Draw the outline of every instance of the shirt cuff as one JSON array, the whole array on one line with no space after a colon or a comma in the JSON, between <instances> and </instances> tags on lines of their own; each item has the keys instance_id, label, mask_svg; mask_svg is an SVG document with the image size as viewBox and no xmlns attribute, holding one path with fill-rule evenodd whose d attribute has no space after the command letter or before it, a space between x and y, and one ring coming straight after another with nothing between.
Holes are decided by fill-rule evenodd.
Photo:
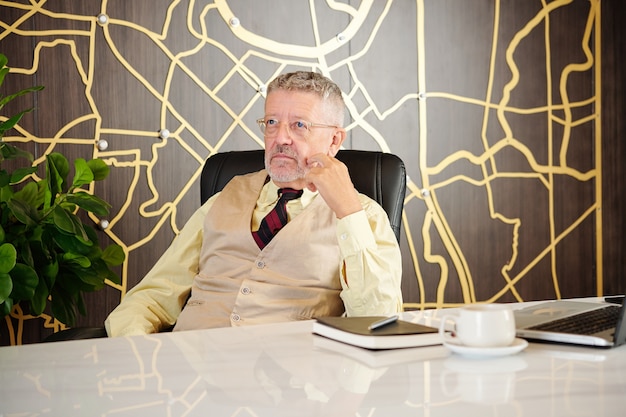
<instances>
[{"instance_id":1,"label":"shirt cuff","mask_svg":"<svg viewBox=\"0 0 626 417\"><path fill-rule=\"evenodd\" d=\"M337 220L337 237L340 250L344 257L350 256L360 252L368 248L376 247L376 241L368 220L367 216L364 210L359 211Z\"/></svg>"}]
</instances>

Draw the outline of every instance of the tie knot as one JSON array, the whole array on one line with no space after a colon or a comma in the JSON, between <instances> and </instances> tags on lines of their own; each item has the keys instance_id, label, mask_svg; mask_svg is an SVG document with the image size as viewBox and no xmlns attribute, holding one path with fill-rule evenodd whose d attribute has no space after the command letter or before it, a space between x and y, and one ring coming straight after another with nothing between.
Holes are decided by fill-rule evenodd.
<instances>
[{"instance_id":1,"label":"tie knot","mask_svg":"<svg viewBox=\"0 0 626 417\"><path fill-rule=\"evenodd\" d=\"M282 188L278 190L278 194L282 200L288 201L299 198L303 193L303 190L297 190L290 188Z\"/></svg>"}]
</instances>

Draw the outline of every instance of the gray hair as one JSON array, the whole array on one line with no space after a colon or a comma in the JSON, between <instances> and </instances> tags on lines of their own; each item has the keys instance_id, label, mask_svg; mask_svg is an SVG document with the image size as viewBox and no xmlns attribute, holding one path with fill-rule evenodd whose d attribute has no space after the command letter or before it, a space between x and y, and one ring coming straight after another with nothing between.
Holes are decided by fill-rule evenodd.
<instances>
[{"instance_id":1,"label":"gray hair","mask_svg":"<svg viewBox=\"0 0 626 417\"><path fill-rule=\"evenodd\" d=\"M306 71L297 71L280 75L270 82L267 88L267 95L276 90L307 92L317 95L323 102L325 106L324 112L331 120L326 121L341 127L343 126L345 104L343 98L341 89L330 79L318 73Z\"/></svg>"}]
</instances>

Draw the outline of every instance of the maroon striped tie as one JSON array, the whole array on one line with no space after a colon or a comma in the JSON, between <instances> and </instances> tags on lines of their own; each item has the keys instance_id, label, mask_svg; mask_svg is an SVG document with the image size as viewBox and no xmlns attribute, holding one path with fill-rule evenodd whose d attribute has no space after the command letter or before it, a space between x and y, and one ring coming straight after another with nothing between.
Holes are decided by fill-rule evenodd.
<instances>
[{"instance_id":1,"label":"maroon striped tie","mask_svg":"<svg viewBox=\"0 0 626 417\"><path fill-rule=\"evenodd\" d=\"M286 203L291 200L299 198L302 194L304 190L296 190L289 188L283 188L278 190L278 194L280 197L274 208L263 218L258 231L252 233L253 237L260 249L263 249L272 239L279 230L286 225L288 221L286 209Z\"/></svg>"}]
</instances>

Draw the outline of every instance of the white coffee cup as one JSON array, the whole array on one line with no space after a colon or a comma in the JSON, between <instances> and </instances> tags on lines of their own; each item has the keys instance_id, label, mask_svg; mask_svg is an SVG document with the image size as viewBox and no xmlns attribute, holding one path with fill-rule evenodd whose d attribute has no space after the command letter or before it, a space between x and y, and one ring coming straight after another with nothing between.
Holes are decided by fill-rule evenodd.
<instances>
[{"instance_id":1,"label":"white coffee cup","mask_svg":"<svg viewBox=\"0 0 626 417\"><path fill-rule=\"evenodd\" d=\"M502 304L473 304L458 309L456 313L443 316L439 327L439 332L444 341L455 343L470 347L501 347L510 345L514 342L516 332L514 314L509 306ZM451 320L454 324L454 330L452 335L446 334L446 323Z\"/></svg>"}]
</instances>

